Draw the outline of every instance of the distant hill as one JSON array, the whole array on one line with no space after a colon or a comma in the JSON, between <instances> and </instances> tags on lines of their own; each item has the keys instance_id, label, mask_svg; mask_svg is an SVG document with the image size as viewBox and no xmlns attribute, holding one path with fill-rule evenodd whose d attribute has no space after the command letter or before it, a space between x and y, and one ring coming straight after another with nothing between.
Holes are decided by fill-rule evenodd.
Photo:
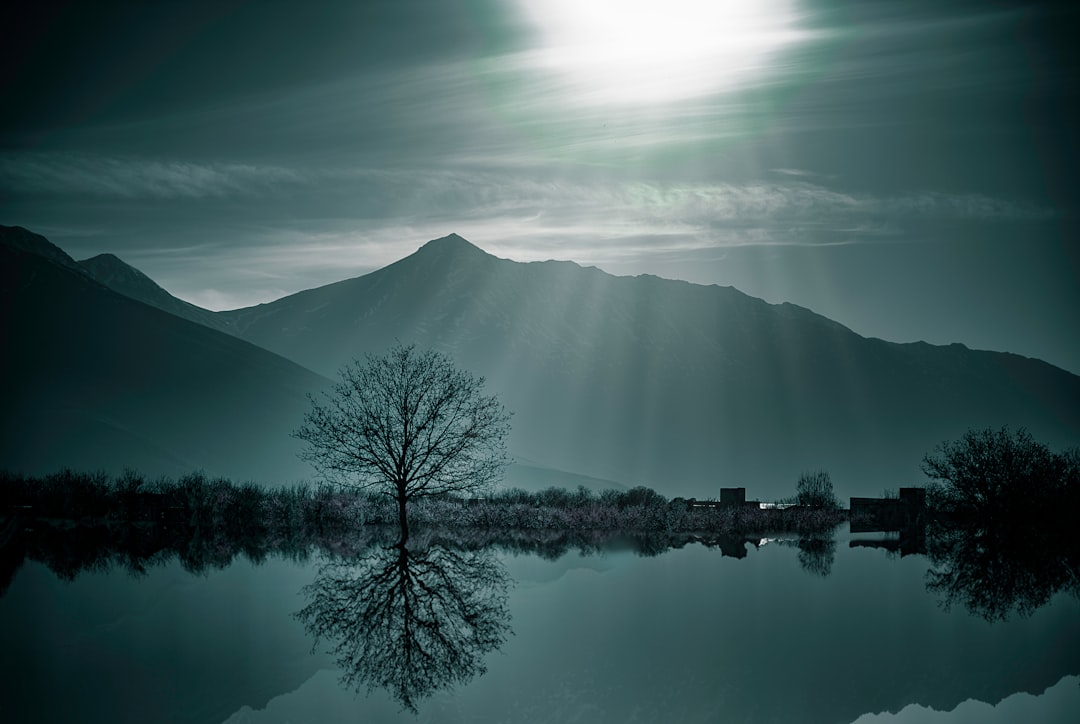
<instances>
[{"instance_id":1,"label":"distant hill","mask_svg":"<svg viewBox=\"0 0 1080 724\"><path fill-rule=\"evenodd\" d=\"M176 298L139 270L112 254L101 254L94 257L78 261L77 264L93 278L114 291L183 318L223 331L228 331L226 324L211 311Z\"/></svg>"},{"instance_id":2,"label":"distant hill","mask_svg":"<svg viewBox=\"0 0 1080 724\"><path fill-rule=\"evenodd\" d=\"M581 486L594 494L607 490L625 490L627 487L616 481L592 477L550 468L531 461L517 459L507 467L502 483L503 488L518 488L531 492L538 492L552 487L575 491Z\"/></svg>"},{"instance_id":3,"label":"distant hill","mask_svg":"<svg viewBox=\"0 0 1080 724\"><path fill-rule=\"evenodd\" d=\"M728 287L704 286L650 276L618 277L569 262L518 263L491 256L455 234L428 243L408 257L370 274L294 294L270 303L218 314L236 335L330 377L352 357L383 350L397 340L446 351L464 368L485 376L514 414L511 451L549 466L632 485L646 484L670 495L716 495L720 486L745 485L751 498L790 495L800 470L829 469L841 499L918 481L920 458L942 440L959 437L969 426L1027 426L1035 437L1057 447L1080 442L1080 378L1043 362L1014 355L970 350L961 345L898 344L862 337L837 323L792 304L772 305Z\"/></svg>"},{"instance_id":4,"label":"distant hill","mask_svg":"<svg viewBox=\"0 0 1080 724\"><path fill-rule=\"evenodd\" d=\"M0 400L0 467L38 473L65 467L118 471L127 465L151 474L177 474L196 469L241 479L288 483L311 474L295 457L296 445L289 435L309 405L304 394L322 388L328 381L292 362L246 342L151 307L108 289L45 239L17 227L0 227Z\"/></svg>"}]
</instances>

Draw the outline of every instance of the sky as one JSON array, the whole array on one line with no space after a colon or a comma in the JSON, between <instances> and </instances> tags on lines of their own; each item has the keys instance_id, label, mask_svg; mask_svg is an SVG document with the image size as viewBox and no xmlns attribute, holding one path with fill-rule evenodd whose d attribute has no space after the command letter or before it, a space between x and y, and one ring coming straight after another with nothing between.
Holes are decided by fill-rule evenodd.
<instances>
[{"instance_id":1,"label":"sky","mask_svg":"<svg viewBox=\"0 0 1080 724\"><path fill-rule=\"evenodd\" d=\"M78 258L113 252L183 299L215 310L246 306L379 268L452 231L498 256L519 260L568 259L619 274L647 274L731 286L768 301L798 303L868 336L1016 352L1080 373L1079 68L1074 32L1080 12L1069 4L975 0L406 0L334 2L36 2L6 2L0 12L5 38L0 58L0 223L30 227Z\"/></svg>"}]
</instances>

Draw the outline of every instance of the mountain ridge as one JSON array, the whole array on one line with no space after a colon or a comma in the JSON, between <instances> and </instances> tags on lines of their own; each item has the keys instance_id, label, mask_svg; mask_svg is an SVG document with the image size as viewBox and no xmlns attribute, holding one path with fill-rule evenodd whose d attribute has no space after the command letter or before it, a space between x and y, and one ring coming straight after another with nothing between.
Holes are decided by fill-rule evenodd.
<instances>
[{"instance_id":1,"label":"mountain ridge","mask_svg":"<svg viewBox=\"0 0 1080 724\"><path fill-rule=\"evenodd\" d=\"M438 349L486 379L515 412L515 453L581 474L697 494L745 481L761 490L789 490L802 468L826 467L842 478L885 478L864 492L912 482L921 460L940 440L958 437L971 426L1026 425L1054 445L1075 440L1080 429L1080 377L1041 361L1016 355L918 343L896 343L861 336L841 324L795 304L771 304L730 287L697 285L653 276L621 277L570 262L516 262L495 257L459 238L444 237L419 247L417 252L369 274L304 291L258 306L222 312L238 335L328 375L349 359L380 351L397 341Z\"/></svg>"},{"instance_id":2,"label":"mountain ridge","mask_svg":"<svg viewBox=\"0 0 1080 724\"><path fill-rule=\"evenodd\" d=\"M745 485L758 497L789 495L800 471L821 467L831 471L841 494L873 494L917 479L919 461L941 440L958 438L970 427L1020 425L1055 447L1080 439L1080 377L1045 362L1008 353L969 350L961 344L895 343L861 336L833 320L791 303L771 304L730 287L700 285L648 275L624 277L565 261L517 262L498 258L454 234L422 244L414 253L380 269L255 306L209 314L235 336L329 378L346 362L402 341L445 352L463 368L482 377L515 415L510 450L517 457L587 478L649 485L664 493L708 497L720 486ZM79 266L66 272L98 284Z\"/></svg>"},{"instance_id":3,"label":"mountain ridge","mask_svg":"<svg viewBox=\"0 0 1080 724\"><path fill-rule=\"evenodd\" d=\"M43 236L18 225L8 226L0 225L0 244L24 252L40 256L62 266L78 271L83 271L75 260L60 248Z\"/></svg>"},{"instance_id":4,"label":"mountain ridge","mask_svg":"<svg viewBox=\"0 0 1080 724\"><path fill-rule=\"evenodd\" d=\"M82 270L5 242L10 232L0 228L0 338L4 346L0 361L0 398L5 399L0 421L0 467L32 474L49 473L63 467L116 473L129 466L151 475L178 475L201 469L210 474L268 483L291 482L311 475L295 456L298 445L288 436L309 406L306 395L327 387L329 381L287 359L246 342L114 292Z\"/></svg>"},{"instance_id":5,"label":"mountain ridge","mask_svg":"<svg viewBox=\"0 0 1080 724\"><path fill-rule=\"evenodd\" d=\"M75 263L93 278L115 292L183 318L223 332L230 332L229 328L214 312L177 298L159 285L145 273L111 253L103 253L87 259L80 260Z\"/></svg>"}]
</instances>

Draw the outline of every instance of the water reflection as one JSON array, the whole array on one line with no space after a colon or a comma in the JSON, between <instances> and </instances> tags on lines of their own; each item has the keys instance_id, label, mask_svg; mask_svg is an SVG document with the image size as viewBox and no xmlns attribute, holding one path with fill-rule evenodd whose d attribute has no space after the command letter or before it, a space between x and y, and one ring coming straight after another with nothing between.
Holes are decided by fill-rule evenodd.
<instances>
[{"instance_id":1,"label":"water reflection","mask_svg":"<svg viewBox=\"0 0 1080 724\"><path fill-rule=\"evenodd\" d=\"M372 548L354 557L334 560L320 566L315 580L303 589L308 603L297 615L317 642L327 643L342 673L342 683L355 690L385 688L402 706L416 713L417 703L441 689L464 683L485 672L484 656L501 646L509 633L508 576L490 551L461 551L437 544L413 550L404 545Z\"/></svg>"},{"instance_id":2,"label":"water reflection","mask_svg":"<svg viewBox=\"0 0 1080 724\"><path fill-rule=\"evenodd\" d=\"M972 613L990 621L1002 621L1013 615L1028 616L1044 605L1059 591L1067 591L1080 598L1080 559L1076 537L1068 529L1032 521L1028 526L983 524L969 522L962 524L945 520L934 522L927 537L931 567L927 573L926 589L938 597L944 608L960 603Z\"/></svg>"},{"instance_id":3,"label":"water reflection","mask_svg":"<svg viewBox=\"0 0 1080 724\"><path fill-rule=\"evenodd\" d=\"M823 577L827 577L831 572L836 550L836 541L831 537L813 537L801 539L798 544L799 549L798 560L803 570L809 573Z\"/></svg>"},{"instance_id":4,"label":"water reflection","mask_svg":"<svg viewBox=\"0 0 1080 724\"><path fill-rule=\"evenodd\" d=\"M891 535L883 540L856 539L849 542L849 548L870 548L883 549L890 555L904 557L911 555L927 555L926 524L920 525L904 526L897 530L887 531Z\"/></svg>"},{"instance_id":5,"label":"water reflection","mask_svg":"<svg viewBox=\"0 0 1080 724\"><path fill-rule=\"evenodd\" d=\"M964 539L935 538L935 558L876 555L862 545L901 549L904 535L847 546L844 528L835 540L733 535L496 530L418 531L409 550L392 546L396 530L310 528L310 535L232 537L208 527L84 528L24 520L0 547L0 572L17 570L0 602L4 721L175 721L240 723L294 721L418 721L479 721L851 721L864 712L896 711L913 702L947 712L969 697L992 702L1018 691L1037 693L1080 668L1080 604L1059 596L1035 615L989 626L961 605L945 614L925 589L927 568L953 571L954 578L1024 574L1041 566L1013 547L1008 554L1025 562L968 559ZM358 700L353 692L366 689L376 695Z\"/></svg>"},{"instance_id":6,"label":"water reflection","mask_svg":"<svg viewBox=\"0 0 1080 724\"><path fill-rule=\"evenodd\" d=\"M798 549L798 561L802 570L810 574L824 578L830 576L836 552L836 541L832 535L819 535L807 535L797 538L762 538L755 544L759 546L771 543L777 544L783 547L793 547Z\"/></svg>"},{"instance_id":7,"label":"water reflection","mask_svg":"<svg viewBox=\"0 0 1080 724\"><path fill-rule=\"evenodd\" d=\"M119 566L138 578L175 559L194 574L228 567L238 555L257 563L274 556L301 562L317 555L353 555L361 562L369 548L388 545L399 537L393 526L351 526L304 520L292 527L248 529L237 524L216 525L186 518L181 522L139 522L126 525L106 525L94 522L77 524L16 514L0 520L0 598L5 595L25 560L42 562L62 579L69 581L86 572L103 572ZM885 540L851 539L849 547L880 547L893 554L929 556L926 587L946 608L958 603L985 620L1002 620L1014 614L1027 616L1062 589L1080 597L1080 552L1066 511L1040 520L1012 518L1002 522L935 518L928 526L908 526ZM651 558L695 543L719 550L724 557L745 558L749 547L761 547L761 535L680 533L664 531L465 529L440 532L440 539L452 549L538 555L552 561L574 551L589 555L626 550ZM777 541L782 545L798 548L798 561L805 572L822 578L832 575L837 543L831 534L807 533ZM422 549L414 548L405 562L410 564Z\"/></svg>"}]
</instances>

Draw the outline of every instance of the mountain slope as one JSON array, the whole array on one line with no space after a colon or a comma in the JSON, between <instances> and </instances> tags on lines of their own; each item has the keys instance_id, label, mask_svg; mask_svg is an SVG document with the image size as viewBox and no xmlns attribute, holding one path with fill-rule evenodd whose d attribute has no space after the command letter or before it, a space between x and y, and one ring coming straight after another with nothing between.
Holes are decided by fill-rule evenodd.
<instances>
[{"instance_id":1,"label":"mountain slope","mask_svg":"<svg viewBox=\"0 0 1080 724\"><path fill-rule=\"evenodd\" d=\"M60 248L48 241L45 237L18 226L8 226L0 225L0 244L10 249L25 252L39 256L59 265L78 271L82 271L76 261Z\"/></svg>"},{"instance_id":2,"label":"mountain slope","mask_svg":"<svg viewBox=\"0 0 1080 724\"><path fill-rule=\"evenodd\" d=\"M141 271L111 254L101 254L94 257L78 261L77 264L93 278L107 287L118 293L175 315L221 331L228 331L227 326L211 311L186 302L173 296Z\"/></svg>"},{"instance_id":3,"label":"mountain slope","mask_svg":"<svg viewBox=\"0 0 1080 724\"><path fill-rule=\"evenodd\" d=\"M150 474L177 474L201 468L209 473L287 483L310 473L295 457L296 445L289 435L309 406L304 394L322 387L328 381L289 361L250 344L119 295L93 280L79 267L36 252L51 245L39 236L29 248L22 229L18 246L7 243L13 232L0 228L0 396L4 401L0 424L0 467L31 472L47 472L63 467L116 470L130 465Z\"/></svg>"},{"instance_id":4,"label":"mountain slope","mask_svg":"<svg viewBox=\"0 0 1080 724\"><path fill-rule=\"evenodd\" d=\"M1080 441L1080 378L1039 361L1008 354L973 351L958 345L897 344L862 337L814 312L789 304L771 305L730 288L696 285L648 276L618 277L568 262L518 263L492 257L456 235L430 242L409 257L371 274L291 295L272 303L219 314L237 335L328 376L350 358L385 349L396 340L447 351L464 368L482 375L515 413L511 450L546 465L632 484L645 483L671 494L715 495L721 485L746 484L751 496L789 495L801 470L822 467L831 471L840 495L869 494L920 479L919 462L942 439L959 437L969 426L1026 425L1036 437L1058 447Z\"/></svg>"}]
</instances>

